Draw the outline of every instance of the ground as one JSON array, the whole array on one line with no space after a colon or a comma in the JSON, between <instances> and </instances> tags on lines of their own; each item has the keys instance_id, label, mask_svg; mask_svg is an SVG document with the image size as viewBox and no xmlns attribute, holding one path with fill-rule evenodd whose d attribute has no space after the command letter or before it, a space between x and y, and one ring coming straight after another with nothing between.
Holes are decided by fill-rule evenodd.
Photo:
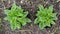
<instances>
[{"instance_id":1,"label":"ground","mask_svg":"<svg viewBox=\"0 0 60 34\"><path fill-rule=\"evenodd\" d=\"M60 2L57 2L57 0L0 0L0 18L2 18L2 27L1 25L2 32L0 34L60 34ZM19 30L12 31L10 28L10 26L9 22L8 22L3 19L6 15L4 13L4 9L10 9L13 2L17 2L15 3L19 6L23 6L22 7L24 10L29 12L29 15L27 17L31 19L33 21L31 23L26 25L27 26L24 26ZM58 14L57 15L58 21L57 19L56 24L51 26L52 27L47 27L42 30L39 29L38 25L34 25L33 23L35 22L33 22L36 17L37 16L35 16L38 9L37 6L40 4L44 5L44 7L49 7L50 5L54 5L54 12Z\"/></svg>"}]
</instances>

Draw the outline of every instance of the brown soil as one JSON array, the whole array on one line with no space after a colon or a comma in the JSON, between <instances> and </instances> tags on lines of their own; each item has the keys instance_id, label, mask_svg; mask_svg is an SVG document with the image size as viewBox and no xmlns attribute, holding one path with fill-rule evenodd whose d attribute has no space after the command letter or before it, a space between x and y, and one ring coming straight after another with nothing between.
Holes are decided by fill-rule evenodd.
<instances>
[{"instance_id":1,"label":"brown soil","mask_svg":"<svg viewBox=\"0 0 60 34\"><path fill-rule=\"evenodd\" d=\"M4 0L0 0L0 16L2 19L2 33L0 33L1 34L60 34L60 2L57 2L57 0ZM22 7L24 10L29 12L29 15L27 17L31 19L33 21L29 24L27 24L27 25L22 27L21 30L17 30L13 31L10 29L10 26L8 22L3 19L6 15L5 15L3 10L6 9L10 9L13 2L16 2L17 5L20 6L18 5L22 6ZM47 27L42 30L39 30L39 29L38 25L34 25L33 23L35 22L33 22L36 17L37 16L35 16L38 9L37 6L40 4L44 5L44 7L49 7L50 5L54 5L54 12L59 13L57 14L58 20L57 19L56 24L51 26L52 27ZM22 1L22 3L20 2Z\"/></svg>"}]
</instances>

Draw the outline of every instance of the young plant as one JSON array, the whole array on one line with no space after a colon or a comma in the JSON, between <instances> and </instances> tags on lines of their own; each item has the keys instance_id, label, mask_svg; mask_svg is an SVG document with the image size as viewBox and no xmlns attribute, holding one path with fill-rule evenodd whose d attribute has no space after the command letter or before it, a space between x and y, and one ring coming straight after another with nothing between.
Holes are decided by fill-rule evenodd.
<instances>
[{"instance_id":1,"label":"young plant","mask_svg":"<svg viewBox=\"0 0 60 34\"><path fill-rule=\"evenodd\" d=\"M19 29L22 27L20 26L25 26L26 24L31 22L31 21L28 17L27 19L28 12L27 11L23 12L23 8L22 10L21 6L18 6L14 3L13 2L11 9L9 11L8 9L4 10L4 13L7 15L4 19L10 22L11 29L14 30L18 28Z\"/></svg>"},{"instance_id":2,"label":"young plant","mask_svg":"<svg viewBox=\"0 0 60 34\"><path fill-rule=\"evenodd\" d=\"M53 5L52 5L48 8L44 8L43 5L39 5L39 10L36 15L38 17L34 20L34 24L39 24L39 28L42 30L44 27L49 26L49 28L51 24L55 24L55 22L54 22L57 18L56 14L57 15L56 13L53 13Z\"/></svg>"}]
</instances>

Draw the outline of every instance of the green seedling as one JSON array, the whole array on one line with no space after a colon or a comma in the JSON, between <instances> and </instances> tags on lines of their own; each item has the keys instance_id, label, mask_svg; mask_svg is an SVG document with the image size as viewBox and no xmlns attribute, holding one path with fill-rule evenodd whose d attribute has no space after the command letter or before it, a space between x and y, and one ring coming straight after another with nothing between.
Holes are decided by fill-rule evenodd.
<instances>
[{"instance_id":1,"label":"green seedling","mask_svg":"<svg viewBox=\"0 0 60 34\"><path fill-rule=\"evenodd\" d=\"M34 24L39 24L39 28L42 30L44 27L49 26L49 28L51 24L55 24L55 22L54 22L57 18L56 14L57 15L56 13L53 13L53 5L52 5L48 8L44 8L43 5L39 5L39 12L38 10L36 16L38 17L34 20Z\"/></svg>"},{"instance_id":2,"label":"green seedling","mask_svg":"<svg viewBox=\"0 0 60 34\"><path fill-rule=\"evenodd\" d=\"M25 26L26 24L31 22L31 21L28 17L27 19L28 11L23 12L23 8L22 10L21 6L18 6L14 3L13 2L11 9L9 11L8 9L4 10L4 13L7 15L4 19L10 22L10 25L12 30L19 29L22 27L20 26Z\"/></svg>"}]
</instances>

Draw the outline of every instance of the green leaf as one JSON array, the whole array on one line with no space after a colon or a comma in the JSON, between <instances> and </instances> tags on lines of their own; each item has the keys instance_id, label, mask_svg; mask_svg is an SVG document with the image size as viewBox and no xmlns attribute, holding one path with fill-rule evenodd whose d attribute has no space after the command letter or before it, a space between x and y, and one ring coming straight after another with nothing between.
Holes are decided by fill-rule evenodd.
<instances>
[{"instance_id":1,"label":"green leaf","mask_svg":"<svg viewBox=\"0 0 60 34\"><path fill-rule=\"evenodd\" d=\"M3 19L6 20L10 21L12 19L8 17L10 16L8 16Z\"/></svg>"},{"instance_id":2,"label":"green leaf","mask_svg":"<svg viewBox=\"0 0 60 34\"><path fill-rule=\"evenodd\" d=\"M22 14L23 12L23 10L21 6L17 7L21 10L19 10Z\"/></svg>"},{"instance_id":3,"label":"green leaf","mask_svg":"<svg viewBox=\"0 0 60 34\"><path fill-rule=\"evenodd\" d=\"M23 13L23 10L21 6L17 7L19 6L16 6L16 11L19 13Z\"/></svg>"},{"instance_id":4,"label":"green leaf","mask_svg":"<svg viewBox=\"0 0 60 34\"><path fill-rule=\"evenodd\" d=\"M18 20L23 26L27 24L26 23L25 18L19 18Z\"/></svg>"},{"instance_id":5,"label":"green leaf","mask_svg":"<svg viewBox=\"0 0 60 34\"><path fill-rule=\"evenodd\" d=\"M8 20L8 17L5 17L4 20Z\"/></svg>"},{"instance_id":6,"label":"green leaf","mask_svg":"<svg viewBox=\"0 0 60 34\"><path fill-rule=\"evenodd\" d=\"M39 27L41 31L44 27L45 27L44 22L40 23L39 22Z\"/></svg>"},{"instance_id":7,"label":"green leaf","mask_svg":"<svg viewBox=\"0 0 60 34\"><path fill-rule=\"evenodd\" d=\"M45 24L45 26L49 26L50 28L50 23L52 22L46 21Z\"/></svg>"},{"instance_id":8,"label":"green leaf","mask_svg":"<svg viewBox=\"0 0 60 34\"><path fill-rule=\"evenodd\" d=\"M58 14L54 13L50 16L55 17L56 17L56 15Z\"/></svg>"},{"instance_id":9,"label":"green leaf","mask_svg":"<svg viewBox=\"0 0 60 34\"><path fill-rule=\"evenodd\" d=\"M17 8L15 3L13 3L11 9L13 11L17 10L15 9Z\"/></svg>"},{"instance_id":10,"label":"green leaf","mask_svg":"<svg viewBox=\"0 0 60 34\"><path fill-rule=\"evenodd\" d=\"M26 17L28 14L28 12L24 12L24 16L22 17Z\"/></svg>"},{"instance_id":11,"label":"green leaf","mask_svg":"<svg viewBox=\"0 0 60 34\"><path fill-rule=\"evenodd\" d=\"M34 24L38 24L39 22L37 17L34 21Z\"/></svg>"},{"instance_id":12,"label":"green leaf","mask_svg":"<svg viewBox=\"0 0 60 34\"><path fill-rule=\"evenodd\" d=\"M48 10L50 11L48 12L53 12L53 5L51 5Z\"/></svg>"},{"instance_id":13,"label":"green leaf","mask_svg":"<svg viewBox=\"0 0 60 34\"><path fill-rule=\"evenodd\" d=\"M37 11L37 12L36 16L40 16L40 11Z\"/></svg>"},{"instance_id":14,"label":"green leaf","mask_svg":"<svg viewBox=\"0 0 60 34\"><path fill-rule=\"evenodd\" d=\"M17 21L16 28L20 29L21 28L21 24L18 22Z\"/></svg>"},{"instance_id":15,"label":"green leaf","mask_svg":"<svg viewBox=\"0 0 60 34\"><path fill-rule=\"evenodd\" d=\"M50 24L55 24L55 22L54 21L50 21L53 23Z\"/></svg>"},{"instance_id":16,"label":"green leaf","mask_svg":"<svg viewBox=\"0 0 60 34\"><path fill-rule=\"evenodd\" d=\"M32 21L28 18L26 18L26 22L30 23Z\"/></svg>"},{"instance_id":17,"label":"green leaf","mask_svg":"<svg viewBox=\"0 0 60 34\"><path fill-rule=\"evenodd\" d=\"M24 26L28 23L25 22L23 22L22 25Z\"/></svg>"},{"instance_id":18,"label":"green leaf","mask_svg":"<svg viewBox=\"0 0 60 34\"><path fill-rule=\"evenodd\" d=\"M21 16L22 18L23 14L21 13L20 13L16 16Z\"/></svg>"},{"instance_id":19,"label":"green leaf","mask_svg":"<svg viewBox=\"0 0 60 34\"><path fill-rule=\"evenodd\" d=\"M4 10L4 13L7 14L11 11L9 10Z\"/></svg>"},{"instance_id":20,"label":"green leaf","mask_svg":"<svg viewBox=\"0 0 60 34\"><path fill-rule=\"evenodd\" d=\"M44 8L43 5L39 5L39 7L38 7L40 11L43 11Z\"/></svg>"},{"instance_id":21,"label":"green leaf","mask_svg":"<svg viewBox=\"0 0 60 34\"><path fill-rule=\"evenodd\" d=\"M11 23L13 22L11 19L10 24L10 26L12 30L15 30L16 28L14 24L15 23Z\"/></svg>"}]
</instances>

